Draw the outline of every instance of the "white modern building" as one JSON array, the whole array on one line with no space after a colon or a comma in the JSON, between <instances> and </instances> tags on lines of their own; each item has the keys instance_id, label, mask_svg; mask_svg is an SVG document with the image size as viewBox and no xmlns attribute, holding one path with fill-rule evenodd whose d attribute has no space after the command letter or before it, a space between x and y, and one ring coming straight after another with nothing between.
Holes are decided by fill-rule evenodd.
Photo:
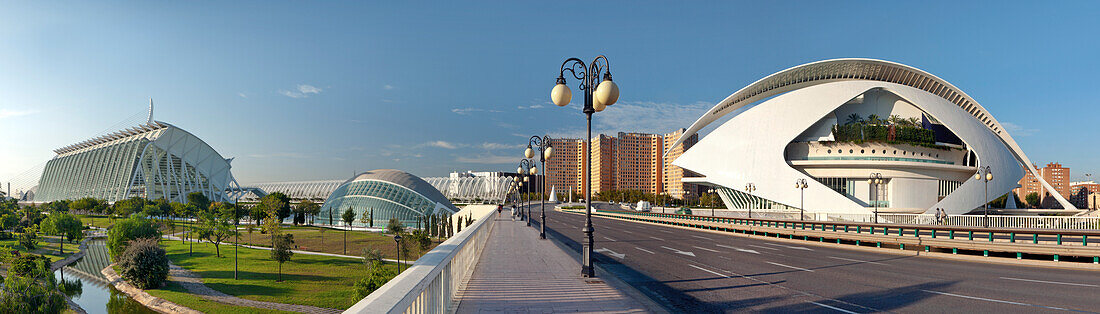
<instances>
[{"instance_id":1,"label":"white modern building","mask_svg":"<svg viewBox=\"0 0 1100 314\"><path fill-rule=\"evenodd\" d=\"M274 182L251 184L241 188L239 201L245 203L252 203L259 202L260 198L272 193L279 192L284 194L295 203L302 200L309 200L320 203L329 197L345 180L316 180L312 181L296 181ZM231 197L236 195L236 191L230 191Z\"/></svg>"},{"instance_id":2,"label":"white modern building","mask_svg":"<svg viewBox=\"0 0 1100 314\"><path fill-rule=\"evenodd\" d=\"M355 214L354 226L385 226L390 218L396 218L408 226L415 226L417 219L430 215L451 215L459 211L441 192L421 178L403 171L390 169L382 169L364 172L342 183L326 199L317 220L325 224L341 224L341 214L350 208ZM365 212L367 216L367 224L361 221Z\"/></svg>"},{"instance_id":3,"label":"white modern building","mask_svg":"<svg viewBox=\"0 0 1100 314\"><path fill-rule=\"evenodd\" d=\"M212 201L232 201L225 193L235 182L231 173L231 159L226 159L205 142L191 133L168 123L153 120L151 103L149 118L146 123L60 148L54 151L57 155L46 164L33 199L35 203L94 197L112 202L133 197L185 202L187 194L199 191Z\"/></svg>"},{"instance_id":4,"label":"white modern building","mask_svg":"<svg viewBox=\"0 0 1100 314\"><path fill-rule=\"evenodd\" d=\"M869 59L834 59L804 64L772 74L737 91L717 104L690 126L681 138L687 138L716 121L728 119L675 160L674 164L701 175L683 180L715 187L729 209L795 209L802 206L807 212L867 214L877 206L881 212L922 213L941 208L952 214L967 213L1012 190L1027 171L1035 174L1046 188L1052 190L1004 127L974 99L953 85L925 71L893 62ZM992 181L975 180L975 174L987 166L992 174ZM1075 209L1063 196L1053 195L1065 209ZM868 178L876 174L882 176L881 184L871 185ZM802 178L809 186L803 191L794 186ZM803 206L800 192L806 193Z\"/></svg>"},{"instance_id":5,"label":"white modern building","mask_svg":"<svg viewBox=\"0 0 1100 314\"><path fill-rule=\"evenodd\" d=\"M466 202L478 202L485 201L498 202L503 200L506 196L512 182L512 178L515 174L500 172L476 172L469 171L465 172L453 172L447 177L430 177L424 179L441 192L449 199Z\"/></svg>"}]
</instances>

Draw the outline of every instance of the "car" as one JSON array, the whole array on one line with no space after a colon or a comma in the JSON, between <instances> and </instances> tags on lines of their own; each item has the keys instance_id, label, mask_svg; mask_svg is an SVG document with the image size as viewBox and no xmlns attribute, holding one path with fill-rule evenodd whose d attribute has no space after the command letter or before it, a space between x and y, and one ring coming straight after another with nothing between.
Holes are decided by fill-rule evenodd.
<instances>
[{"instance_id":1,"label":"car","mask_svg":"<svg viewBox=\"0 0 1100 314\"><path fill-rule=\"evenodd\" d=\"M690 208L686 207L682 207L676 211L675 214L690 215L692 215L692 211Z\"/></svg>"}]
</instances>

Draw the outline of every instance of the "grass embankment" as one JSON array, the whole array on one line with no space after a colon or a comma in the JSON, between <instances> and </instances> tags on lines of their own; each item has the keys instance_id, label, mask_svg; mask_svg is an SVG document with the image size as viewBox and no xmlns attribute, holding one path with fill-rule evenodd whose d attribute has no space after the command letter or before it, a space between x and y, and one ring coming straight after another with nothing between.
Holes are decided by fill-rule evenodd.
<instances>
[{"instance_id":1,"label":"grass embankment","mask_svg":"<svg viewBox=\"0 0 1100 314\"><path fill-rule=\"evenodd\" d=\"M320 227L304 226L293 227L284 225L283 232L293 234L295 242L299 250L311 251L338 254L344 254L344 231L340 229L325 228L322 245ZM347 250L346 255L360 256L365 248L378 248L386 258L397 259L397 246L392 236L376 232L360 231L347 231ZM251 235L245 230L241 229L240 242L257 246L271 247L270 235L259 233L259 228L255 228ZM429 251L441 242L434 238L431 247L423 252L419 252L415 247L408 250L413 257L409 260L414 260L423 253ZM402 255L402 259L408 258Z\"/></svg>"},{"instance_id":2,"label":"grass embankment","mask_svg":"<svg viewBox=\"0 0 1100 314\"><path fill-rule=\"evenodd\" d=\"M172 240L162 240L162 244L172 262L200 275L207 286L224 293L242 298L260 301L295 304L341 309L345 309L359 301L352 286L367 273L361 260L356 259L300 254L295 254L290 261L282 265L283 282L276 282L278 264L270 258L270 251L265 250L241 248L239 252L239 280L233 280L234 263L232 246L222 245L222 257L216 257L214 245L207 243L195 243L193 256L188 256L188 244ZM182 306L189 302L197 307L210 305L211 302L192 300L182 288L167 287L153 290L174 302L179 299ZM386 267L396 267L392 263Z\"/></svg>"},{"instance_id":3,"label":"grass embankment","mask_svg":"<svg viewBox=\"0 0 1100 314\"><path fill-rule=\"evenodd\" d=\"M50 258L51 262L55 262L71 255L77 251L79 247L79 242L75 243L66 242L61 244L60 237L46 236L39 232L38 237L38 246L33 250L28 250L20 244L17 239L0 240L0 246L6 246L13 250L17 251L21 254L32 253L46 256ZM64 254L58 254L60 245L64 245ZM14 235L18 238L18 233Z\"/></svg>"},{"instance_id":4,"label":"grass embankment","mask_svg":"<svg viewBox=\"0 0 1100 314\"><path fill-rule=\"evenodd\" d=\"M265 313L295 313L289 312L266 309L228 305L205 299L199 296L190 293L183 287L173 282L171 282L163 288L146 290L151 295L165 299L177 304L205 313L234 314Z\"/></svg>"}]
</instances>

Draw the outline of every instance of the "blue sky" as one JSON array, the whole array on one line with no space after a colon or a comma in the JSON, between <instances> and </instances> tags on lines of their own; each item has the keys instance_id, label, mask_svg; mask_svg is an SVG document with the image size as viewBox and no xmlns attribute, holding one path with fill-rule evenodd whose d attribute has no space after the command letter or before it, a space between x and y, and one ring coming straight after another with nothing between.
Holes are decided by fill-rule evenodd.
<instances>
[{"instance_id":1,"label":"blue sky","mask_svg":"<svg viewBox=\"0 0 1100 314\"><path fill-rule=\"evenodd\" d=\"M27 177L25 173L54 156L51 150L121 126L120 121L140 121L151 96L157 104L156 117L198 135L227 157L234 157L234 175L242 182L347 178L355 171L393 167L424 176L443 175L452 170L512 170L529 135L576 136L583 134L583 117L576 107L557 108L547 101L561 62L572 55L588 60L601 53L608 56L622 96L619 103L595 117L596 131L668 132L688 125L717 101L761 77L798 64L830 58L863 57L890 60L921 68L949 81L976 98L1008 128L1035 163L1058 161L1071 168L1075 179L1100 170L1094 141L1100 108L1095 94L1100 66L1100 2L843 2L827 1L767 2L625 2L518 1L470 3L434 2L95 2L3 2L0 11L0 182Z\"/></svg>"}]
</instances>

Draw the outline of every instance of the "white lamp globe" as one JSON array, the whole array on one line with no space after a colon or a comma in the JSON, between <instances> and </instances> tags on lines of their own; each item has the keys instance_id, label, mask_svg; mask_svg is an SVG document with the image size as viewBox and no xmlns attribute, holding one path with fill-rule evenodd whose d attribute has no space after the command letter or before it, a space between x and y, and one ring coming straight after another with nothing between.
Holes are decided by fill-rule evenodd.
<instances>
[{"instance_id":1,"label":"white lamp globe","mask_svg":"<svg viewBox=\"0 0 1100 314\"><path fill-rule=\"evenodd\" d=\"M987 173L986 179L987 181L991 181L993 178L993 176L991 172L989 173Z\"/></svg>"},{"instance_id":2,"label":"white lamp globe","mask_svg":"<svg viewBox=\"0 0 1100 314\"><path fill-rule=\"evenodd\" d=\"M527 176L524 176L523 181L524 182L528 182L529 180Z\"/></svg>"},{"instance_id":3,"label":"white lamp globe","mask_svg":"<svg viewBox=\"0 0 1100 314\"><path fill-rule=\"evenodd\" d=\"M619 97L619 89L617 85L610 78L610 76L605 76L604 80L598 86L596 90L594 95L597 100L606 106L610 106L616 103Z\"/></svg>"},{"instance_id":4,"label":"white lamp globe","mask_svg":"<svg viewBox=\"0 0 1100 314\"><path fill-rule=\"evenodd\" d=\"M532 158L534 155L533 149L529 146L525 151L524 154L526 157L527 158Z\"/></svg>"},{"instance_id":5,"label":"white lamp globe","mask_svg":"<svg viewBox=\"0 0 1100 314\"><path fill-rule=\"evenodd\" d=\"M600 101L599 102L599 98L594 95L593 96L592 103L593 107L596 112L601 112L606 109L606 105Z\"/></svg>"},{"instance_id":6,"label":"white lamp globe","mask_svg":"<svg viewBox=\"0 0 1100 314\"><path fill-rule=\"evenodd\" d=\"M976 173L974 176L974 179L977 180L981 180L981 175L980 173Z\"/></svg>"},{"instance_id":7,"label":"white lamp globe","mask_svg":"<svg viewBox=\"0 0 1100 314\"><path fill-rule=\"evenodd\" d=\"M545 149L544 154L544 158L548 160L551 158L553 149L553 148L549 146Z\"/></svg>"},{"instance_id":8,"label":"white lamp globe","mask_svg":"<svg viewBox=\"0 0 1100 314\"><path fill-rule=\"evenodd\" d=\"M565 106L569 104L571 100L572 95L571 91L568 86L564 82L564 80L560 80L555 86L552 90L551 95L551 99L554 104L558 106Z\"/></svg>"},{"instance_id":9,"label":"white lamp globe","mask_svg":"<svg viewBox=\"0 0 1100 314\"><path fill-rule=\"evenodd\" d=\"M537 166L536 167L532 167L530 170L530 174L535 175L539 172L538 171Z\"/></svg>"},{"instance_id":10,"label":"white lamp globe","mask_svg":"<svg viewBox=\"0 0 1100 314\"><path fill-rule=\"evenodd\" d=\"M522 174L523 170L522 171L522 167L517 167L517 169L516 173L521 174Z\"/></svg>"}]
</instances>

